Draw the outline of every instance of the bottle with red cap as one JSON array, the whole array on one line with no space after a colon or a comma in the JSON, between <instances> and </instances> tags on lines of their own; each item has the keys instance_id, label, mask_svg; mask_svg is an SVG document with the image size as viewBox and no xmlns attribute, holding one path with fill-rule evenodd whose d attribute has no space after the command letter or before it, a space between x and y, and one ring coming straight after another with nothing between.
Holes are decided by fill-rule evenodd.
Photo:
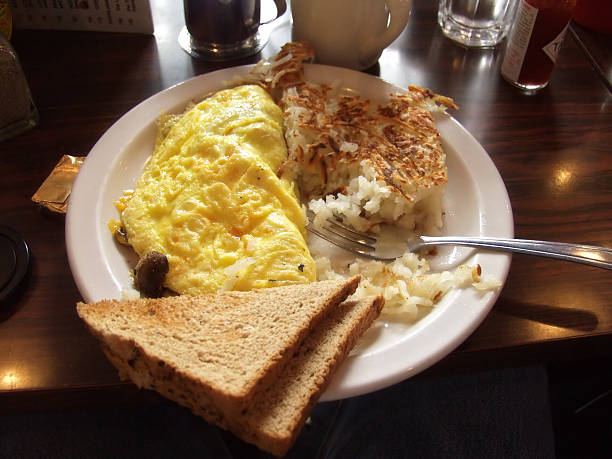
<instances>
[{"instance_id":1,"label":"bottle with red cap","mask_svg":"<svg viewBox=\"0 0 612 459\"><path fill-rule=\"evenodd\" d=\"M573 20L580 25L585 27L593 31L606 34L612 34L612 1L608 0L577 0L573 16Z\"/></svg>"},{"instance_id":2,"label":"bottle with red cap","mask_svg":"<svg viewBox=\"0 0 612 459\"><path fill-rule=\"evenodd\" d=\"M501 69L501 73L505 80L517 87L529 91L537 91L547 85L555 64L576 4L576 0L519 0L517 11L512 29L509 37L505 54Z\"/></svg>"},{"instance_id":3,"label":"bottle with red cap","mask_svg":"<svg viewBox=\"0 0 612 459\"><path fill-rule=\"evenodd\" d=\"M0 0L0 32L4 35L6 39L10 39L12 32L12 22L11 11L7 2L7 0Z\"/></svg>"}]
</instances>

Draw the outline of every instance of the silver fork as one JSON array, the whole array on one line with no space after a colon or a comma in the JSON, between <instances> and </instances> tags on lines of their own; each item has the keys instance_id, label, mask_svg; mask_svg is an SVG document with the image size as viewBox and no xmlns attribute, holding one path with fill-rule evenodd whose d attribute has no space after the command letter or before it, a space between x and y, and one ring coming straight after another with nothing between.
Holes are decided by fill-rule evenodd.
<instances>
[{"instance_id":1,"label":"silver fork","mask_svg":"<svg viewBox=\"0 0 612 459\"><path fill-rule=\"evenodd\" d=\"M612 249L608 248L588 245L534 240L484 237L438 236L418 236L406 242L408 250L415 251L427 246L444 245L457 245L475 247L547 257L584 264L601 268L612 270ZM337 221L327 219L325 226L316 226L310 221L305 229L341 248L360 256L381 261L392 261L402 255L389 257L375 254L377 239L372 235L361 233Z\"/></svg>"}]
</instances>

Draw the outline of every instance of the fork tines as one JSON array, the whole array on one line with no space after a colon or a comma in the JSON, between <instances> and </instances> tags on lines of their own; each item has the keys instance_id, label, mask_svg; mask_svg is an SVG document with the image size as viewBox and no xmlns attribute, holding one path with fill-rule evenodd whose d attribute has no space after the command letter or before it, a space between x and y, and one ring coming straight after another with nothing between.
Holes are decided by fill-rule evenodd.
<instances>
[{"instance_id":1,"label":"fork tines","mask_svg":"<svg viewBox=\"0 0 612 459\"><path fill-rule=\"evenodd\" d=\"M316 235L334 244L358 254L363 255L363 252L371 252L375 251L376 238L372 236L365 234L359 232L334 219L327 219L324 226L315 226L313 222L309 221L306 229Z\"/></svg>"}]
</instances>

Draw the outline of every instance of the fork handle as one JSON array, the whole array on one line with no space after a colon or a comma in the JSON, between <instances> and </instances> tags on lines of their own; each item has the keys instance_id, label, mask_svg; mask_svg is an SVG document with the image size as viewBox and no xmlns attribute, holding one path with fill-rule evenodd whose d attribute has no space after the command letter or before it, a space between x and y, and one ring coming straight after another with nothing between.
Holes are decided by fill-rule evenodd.
<instances>
[{"instance_id":1,"label":"fork handle","mask_svg":"<svg viewBox=\"0 0 612 459\"><path fill-rule=\"evenodd\" d=\"M483 237L451 237L443 236L439 237L421 236L422 242L419 246L434 245L456 245L489 248L503 251L542 256L589 265L605 269L612 270L612 249L589 245L532 240Z\"/></svg>"}]
</instances>

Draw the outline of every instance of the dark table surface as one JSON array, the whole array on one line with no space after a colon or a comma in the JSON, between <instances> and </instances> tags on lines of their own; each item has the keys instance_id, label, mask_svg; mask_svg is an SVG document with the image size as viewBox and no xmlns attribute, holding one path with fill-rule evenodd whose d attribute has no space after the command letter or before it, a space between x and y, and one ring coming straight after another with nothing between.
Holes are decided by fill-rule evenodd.
<instances>
[{"instance_id":1,"label":"dark table surface","mask_svg":"<svg viewBox=\"0 0 612 459\"><path fill-rule=\"evenodd\" d=\"M0 310L0 410L16 411L71 404L93 405L113 401L141 399L154 396L121 381L75 313L75 303L81 299L67 262L63 217L42 212L30 198L63 154L85 156L102 134L129 109L154 94L192 76L274 55L291 34L288 17L275 23L271 41L260 55L230 63L214 64L194 60L180 49L176 39L183 20L180 2L152 1L155 35L84 32L16 30L12 41L20 58L40 114L40 125L27 133L0 143L1 179L0 224L9 226L23 235L31 250L31 268L21 290ZM516 237L612 246L612 97L605 76L610 74L609 35L593 34L581 41L577 32L567 36L548 88L528 97L503 81L499 74L503 49L466 49L444 38L437 27L435 2L415 0L410 21L401 36L383 53L374 73L397 85L417 84L453 98L461 109L452 115L475 136L491 157L507 187L513 211ZM463 344L425 373L447 373L612 355L612 272L549 259L515 255L505 287L489 316Z\"/></svg>"}]
</instances>

